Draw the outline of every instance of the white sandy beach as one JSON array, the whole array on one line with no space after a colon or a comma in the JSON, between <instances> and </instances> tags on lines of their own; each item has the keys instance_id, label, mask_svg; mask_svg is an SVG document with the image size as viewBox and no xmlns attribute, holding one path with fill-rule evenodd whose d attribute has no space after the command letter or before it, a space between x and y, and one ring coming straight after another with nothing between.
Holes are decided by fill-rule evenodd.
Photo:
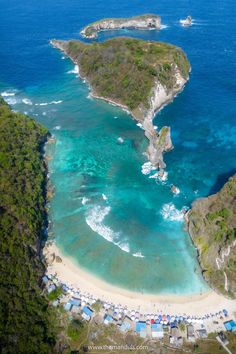
<instances>
[{"instance_id":1,"label":"white sandy beach","mask_svg":"<svg viewBox=\"0 0 236 354\"><path fill-rule=\"evenodd\" d=\"M80 267L71 259L63 255L55 243L46 245L44 254L46 258L50 255L54 254L60 257L62 261L57 263L55 259L48 267L48 273L55 274L61 282L78 289L83 293L89 293L94 296L94 298L117 305L121 305L131 310L137 310L142 313L154 313L161 312L176 315L190 315L201 316L219 311L225 308L231 313L236 312L236 301L228 299L212 291L197 295L180 296L176 295L162 295L144 294L130 291L112 285L94 276Z\"/></svg>"}]
</instances>

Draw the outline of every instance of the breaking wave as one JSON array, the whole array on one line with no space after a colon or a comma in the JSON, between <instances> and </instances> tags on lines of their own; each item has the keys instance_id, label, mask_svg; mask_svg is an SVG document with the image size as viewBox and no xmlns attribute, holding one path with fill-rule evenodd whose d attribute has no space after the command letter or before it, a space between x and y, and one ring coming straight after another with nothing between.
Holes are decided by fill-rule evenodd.
<instances>
[{"instance_id":1,"label":"breaking wave","mask_svg":"<svg viewBox=\"0 0 236 354\"><path fill-rule=\"evenodd\" d=\"M49 102L36 103L35 105L38 106L45 106L49 105L56 104L56 105L62 103L63 101L62 100L54 101L56 100Z\"/></svg>"},{"instance_id":2,"label":"breaking wave","mask_svg":"<svg viewBox=\"0 0 236 354\"><path fill-rule=\"evenodd\" d=\"M81 202L84 206L89 200L89 198L83 197Z\"/></svg>"},{"instance_id":3,"label":"breaking wave","mask_svg":"<svg viewBox=\"0 0 236 354\"><path fill-rule=\"evenodd\" d=\"M156 168L152 165L150 161L146 162L142 165L142 174L147 175L151 173L151 171L156 170Z\"/></svg>"},{"instance_id":4,"label":"breaking wave","mask_svg":"<svg viewBox=\"0 0 236 354\"><path fill-rule=\"evenodd\" d=\"M60 130L61 128L61 126L59 125L56 126L52 129L56 130Z\"/></svg>"},{"instance_id":5,"label":"breaking wave","mask_svg":"<svg viewBox=\"0 0 236 354\"><path fill-rule=\"evenodd\" d=\"M161 27L161 29L165 29L169 27L170 26L166 25L162 24Z\"/></svg>"},{"instance_id":6,"label":"breaking wave","mask_svg":"<svg viewBox=\"0 0 236 354\"><path fill-rule=\"evenodd\" d=\"M4 97L8 97L15 96L15 92L14 92L5 91L1 93L1 96Z\"/></svg>"},{"instance_id":7,"label":"breaking wave","mask_svg":"<svg viewBox=\"0 0 236 354\"><path fill-rule=\"evenodd\" d=\"M103 207L98 205L94 207L88 212L88 213L86 217L86 222L89 227L95 232L97 233L109 242L110 242L117 246L123 251L128 253L130 252L129 245L126 243L121 241L117 241L117 240L120 236L120 232L114 232L110 227L106 226L103 222L105 218L109 213L111 209L109 206Z\"/></svg>"},{"instance_id":8,"label":"breaking wave","mask_svg":"<svg viewBox=\"0 0 236 354\"><path fill-rule=\"evenodd\" d=\"M145 256L141 254L143 253L140 252L135 253L131 254L135 257L144 258Z\"/></svg>"},{"instance_id":9,"label":"breaking wave","mask_svg":"<svg viewBox=\"0 0 236 354\"><path fill-rule=\"evenodd\" d=\"M12 91L5 91L1 93L1 95L4 99L9 105L14 105L18 103L19 103L19 99L15 97L16 92Z\"/></svg>"},{"instance_id":10,"label":"breaking wave","mask_svg":"<svg viewBox=\"0 0 236 354\"><path fill-rule=\"evenodd\" d=\"M75 64L74 69L68 71L67 73L70 74L79 74L79 68L77 64L76 66Z\"/></svg>"},{"instance_id":11,"label":"breaking wave","mask_svg":"<svg viewBox=\"0 0 236 354\"><path fill-rule=\"evenodd\" d=\"M164 204L161 210L161 214L165 220L176 221L182 221L187 210L187 207L183 207L181 210L177 209L173 203L172 202L170 203Z\"/></svg>"},{"instance_id":12,"label":"breaking wave","mask_svg":"<svg viewBox=\"0 0 236 354\"><path fill-rule=\"evenodd\" d=\"M22 103L26 104L27 105L33 105L33 104L31 100L27 98L23 98L25 99L22 99Z\"/></svg>"}]
</instances>

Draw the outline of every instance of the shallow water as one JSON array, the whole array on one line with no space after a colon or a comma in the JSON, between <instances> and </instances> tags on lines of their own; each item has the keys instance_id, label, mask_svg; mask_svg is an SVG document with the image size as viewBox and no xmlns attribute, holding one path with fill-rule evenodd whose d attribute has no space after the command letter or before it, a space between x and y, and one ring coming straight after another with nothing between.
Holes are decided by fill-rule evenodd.
<instances>
[{"instance_id":1,"label":"shallow water","mask_svg":"<svg viewBox=\"0 0 236 354\"><path fill-rule=\"evenodd\" d=\"M136 291L158 293L192 294L207 290L207 286L201 276L196 257L196 252L184 228L182 210L184 206L189 207L195 198L205 196L218 190L229 176L235 171L236 141L236 128L235 124L236 104L235 98L236 78L234 5L233 1L228 1L227 6L218 0L213 3L186 1L179 1L177 8L173 9L173 2L160 0L157 4L148 1L131 6L125 1L94 1L80 2L73 0L67 3L60 1L56 3L47 0L40 4L34 0L27 4L12 0L1 5L3 10L0 15L1 46L0 51L0 90L13 109L27 113L47 126L56 138L56 144L47 146L48 153L53 157L49 164L52 181L55 187L55 195L50 204L50 214L53 235L63 251L73 257L81 266L113 284ZM148 161L144 154L147 144L143 132L127 114L118 108L101 101L91 99L86 84L78 79L74 65L59 52L49 46L48 40L54 38L62 39L79 38L79 29L86 24L102 17L125 16L140 14L146 12L159 13L166 28L161 31L135 31L103 32L99 37L99 41L115 35L129 35L146 39L166 41L182 47L187 54L192 66L191 78L182 93L156 116L155 123L159 128L166 124L171 126L174 150L165 155L168 177L165 182L150 177L156 173L142 174L142 165ZM189 14L194 18L194 25L189 28L182 28L177 21ZM174 197L169 188L173 182L180 190L180 194Z\"/></svg>"}]
</instances>

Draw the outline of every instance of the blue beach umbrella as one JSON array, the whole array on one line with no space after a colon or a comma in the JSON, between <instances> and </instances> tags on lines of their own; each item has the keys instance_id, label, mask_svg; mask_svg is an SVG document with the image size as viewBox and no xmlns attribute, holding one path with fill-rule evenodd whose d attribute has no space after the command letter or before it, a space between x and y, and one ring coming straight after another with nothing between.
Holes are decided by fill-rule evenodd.
<instances>
[{"instance_id":1,"label":"blue beach umbrella","mask_svg":"<svg viewBox=\"0 0 236 354\"><path fill-rule=\"evenodd\" d=\"M225 316L228 316L228 311L225 309L223 309L223 312Z\"/></svg>"}]
</instances>

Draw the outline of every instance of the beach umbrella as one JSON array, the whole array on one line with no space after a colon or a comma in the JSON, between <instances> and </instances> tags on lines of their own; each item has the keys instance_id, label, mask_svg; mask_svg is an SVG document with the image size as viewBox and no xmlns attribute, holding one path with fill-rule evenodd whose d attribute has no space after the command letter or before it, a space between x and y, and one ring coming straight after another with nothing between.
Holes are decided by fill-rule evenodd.
<instances>
[{"instance_id":1,"label":"beach umbrella","mask_svg":"<svg viewBox=\"0 0 236 354\"><path fill-rule=\"evenodd\" d=\"M155 315L154 318L156 321L158 319L158 315Z\"/></svg>"},{"instance_id":2,"label":"beach umbrella","mask_svg":"<svg viewBox=\"0 0 236 354\"><path fill-rule=\"evenodd\" d=\"M173 315L170 319L171 322L174 322L175 321L175 317Z\"/></svg>"},{"instance_id":3,"label":"beach umbrella","mask_svg":"<svg viewBox=\"0 0 236 354\"><path fill-rule=\"evenodd\" d=\"M228 311L225 309L223 309L223 312L225 316L228 316Z\"/></svg>"},{"instance_id":4,"label":"beach umbrella","mask_svg":"<svg viewBox=\"0 0 236 354\"><path fill-rule=\"evenodd\" d=\"M135 316L133 314L131 317L132 322L133 321L135 321Z\"/></svg>"},{"instance_id":5,"label":"beach umbrella","mask_svg":"<svg viewBox=\"0 0 236 354\"><path fill-rule=\"evenodd\" d=\"M153 318L151 321L151 324L154 324L155 322L155 320Z\"/></svg>"},{"instance_id":6,"label":"beach umbrella","mask_svg":"<svg viewBox=\"0 0 236 354\"><path fill-rule=\"evenodd\" d=\"M158 317L161 322L162 319L162 315L159 315Z\"/></svg>"},{"instance_id":7,"label":"beach umbrella","mask_svg":"<svg viewBox=\"0 0 236 354\"><path fill-rule=\"evenodd\" d=\"M166 321L166 315L163 315L162 318L163 321Z\"/></svg>"},{"instance_id":8,"label":"beach umbrella","mask_svg":"<svg viewBox=\"0 0 236 354\"><path fill-rule=\"evenodd\" d=\"M171 318L170 315L167 315L167 319L169 322Z\"/></svg>"}]
</instances>

